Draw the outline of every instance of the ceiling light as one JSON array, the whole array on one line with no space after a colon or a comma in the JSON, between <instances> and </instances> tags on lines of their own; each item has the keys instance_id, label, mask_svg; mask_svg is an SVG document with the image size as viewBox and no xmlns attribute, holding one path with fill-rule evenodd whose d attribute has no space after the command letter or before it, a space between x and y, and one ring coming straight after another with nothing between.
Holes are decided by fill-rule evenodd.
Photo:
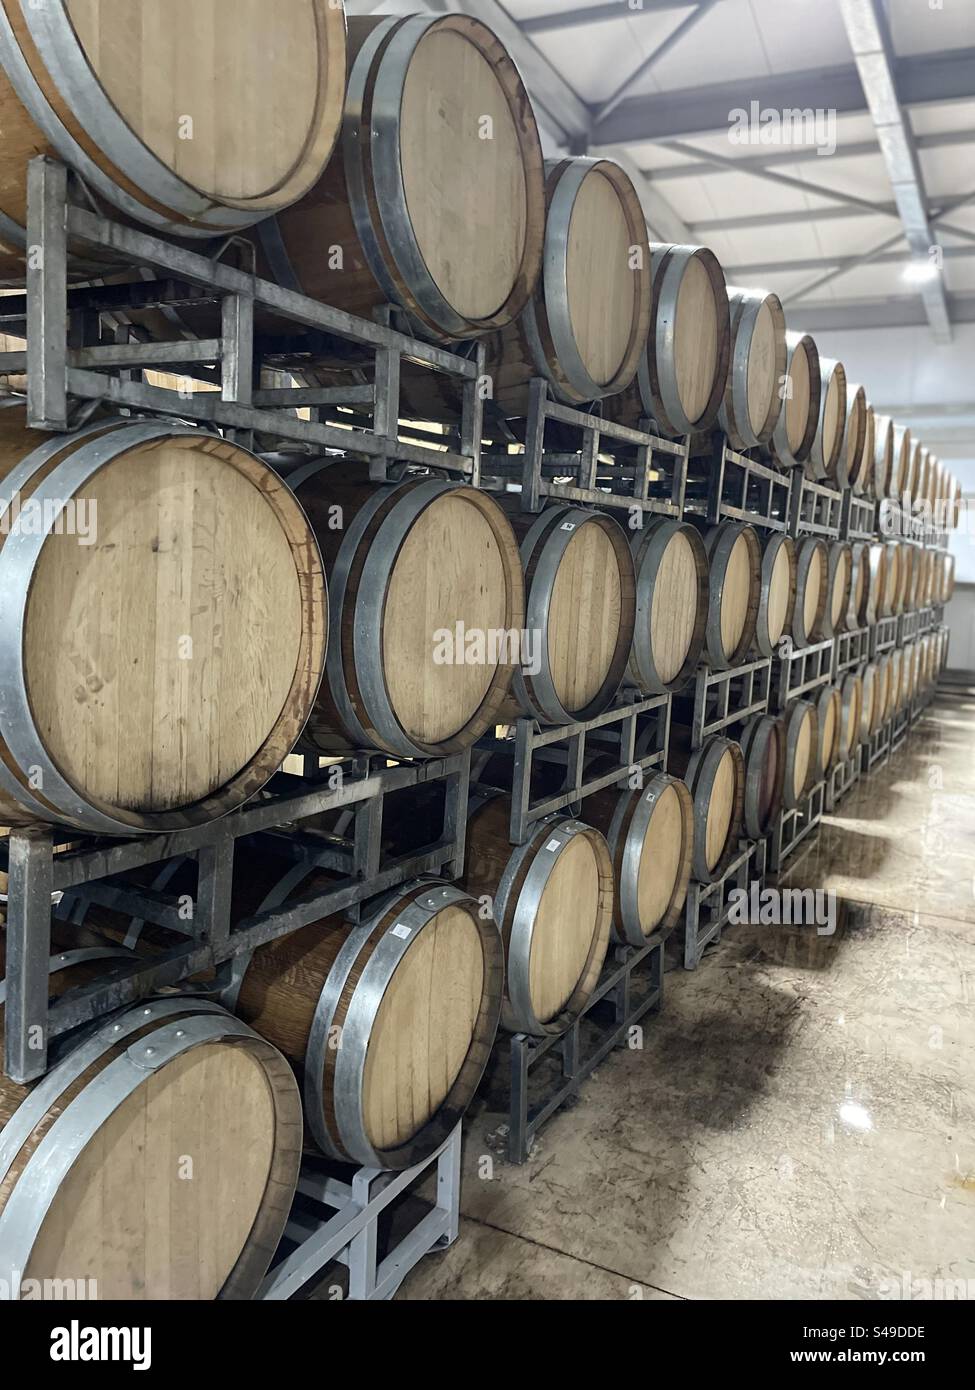
<instances>
[{"instance_id":1,"label":"ceiling light","mask_svg":"<svg viewBox=\"0 0 975 1390\"><path fill-rule=\"evenodd\" d=\"M902 277L907 283L918 284L929 283L937 279L940 273L939 267L932 260L923 259L909 261L902 271Z\"/></svg>"}]
</instances>

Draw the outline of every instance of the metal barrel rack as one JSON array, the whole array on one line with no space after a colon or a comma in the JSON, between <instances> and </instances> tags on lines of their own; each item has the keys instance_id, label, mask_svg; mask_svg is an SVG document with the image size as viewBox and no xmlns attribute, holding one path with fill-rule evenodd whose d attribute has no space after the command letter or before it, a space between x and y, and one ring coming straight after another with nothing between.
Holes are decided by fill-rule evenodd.
<instances>
[{"instance_id":1,"label":"metal barrel rack","mask_svg":"<svg viewBox=\"0 0 975 1390\"><path fill-rule=\"evenodd\" d=\"M793 469L789 510L789 534L795 537L806 534L811 534L836 539L840 536L843 496L841 492L806 478L801 469Z\"/></svg>"},{"instance_id":2,"label":"metal barrel rack","mask_svg":"<svg viewBox=\"0 0 975 1390\"><path fill-rule=\"evenodd\" d=\"M770 850L769 868L771 872L778 873L787 859L794 853L797 848L819 825L824 810L825 782L820 782L806 795L797 807L781 811L773 828Z\"/></svg>"},{"instance_id":3,"label":"metal barrel rack","mask_svg":"<svg viewBox=\"0 0 975 1390\"><path fill-rule=\"evenodd\" d=\"M844 540L869 542L875 538L877 513L877 503L863 496L859 496L850 488L843 490L840 521L839 538Z\"/></svg>"},{"instance_id":4,"label":"metal barrel rack","mask_svg":"<svg viewBox=\"0 0 975 1390\"><path fill-rule=\"evenodd\" d=\"M868 659L869 651L870 630L867 626L838 633L835 639L834 680L847 671L858 668Z\"/></svg>"},{"instance_id":5,"label":"metal barrel rack","mask_svg":"<svg viewBox=\"0 0 975 1390\"><path fill-rule=\"evenodd\" d=\"M834 639L830 638L804 647L796 647L789 641L782 644L773 660L775 668L773 687L775 703L778 710L784 710L793 700L804 697L810 692L828 684L833 677Z\"/></svg>"},{"instance_id":6,"label":"metal barrel rack","mask_svg":"<svg viewBox=\"0 0 975 1390\"><path fill-rule=\"evenodd\" d=\"M858 746L849 760L837 762L831 769L826 779L824 809L828 812L832 812L860 778L862 769L863 751L862 746Z\"/></svg>"},{"instance_id":7,"label":"metal barrel rack","mask_svg":"<svg viewBox=\"0 0 975 1390\"><path fill-rule=\"evenodd\" d=\"M740 840L738 849L721 878L712 883L706 884L691 880L684 912L683 951L683 967L688 970L697 969L707 946L717 944L735 906L735 901L731 896L732 890L747 894L752 882L763 883L767 864L767 841Z\"/></svg>"},{"instance_id":8,"label":"metal barrel rack","mask_svg":"<svg viewBox=\"0 0 975 1390\"><path fill-rule=\"evenodd\" d=\"M507 1154L511 1163L522 1164L529 1159L537 1132L554 1113L568 1101L613 1049L629 1045L632 1031L646 1015L659 1010L663 1001L664 939L657 933L642 948L623 946L614 948L595 991L582 1012L564 1033L543 1039L520 1033L510 1036ZM552 1053L559 1059L559 1075L540 1080L535 1088L541 1098L532 1100L532 1080L544 1058Z\"/></svg>"},{"instance_id":9,"label":"metal barrel rack","mask_svg":"<svg viewBox=\"0 0 975 1390\"><path fill-rule=\"evenodd\" d=\"M875 734L871 735L864 747L865 771L872 771L877 765L885 763L889 760L891 749L891 722L887 721Z\"/></svg>"},{"instance_id":10,"label":"metal barrel rack","mask_svg":"<svg viewBox=\"0 0 975 1390\"><path fill-rule=\"evenodd\" d=\"M894 648L897 642L899 619L895 616L880 618L876 623L870 626L869 651L869 659L873 660L880 654Z\"/></svg>"},{"instance_id":11,"label":"metal barrel rack","mask_svg":"<svg viewBox=\"0 0 975 1390\"><path fill-rule=\"evenodd\" d=\"M643 697L631 691L623 695L612 708L591 719L563 726L543 726L530 717L519 718L515 723L513 737L482 739L477 748L483 752L512 756L510 840L514 845L526 842L536 822L553 813L574 807L585 797L620 782L638 770L666 769L669 744L671 695ZM564 768L564 778L560 790L536 795L531 781L536 758ZM595 752L612 756L614 767L595 776L586 775L586 759Z\"/></svg>"},{"instance_id":12,"label":"metal barrel rack","mask_svg":"<svg viewBox=\"0 0 975 1390\"><path fill-rule=\"evenodd\" d=\"M534 378L529 384L529 406L525 424L523 455L485 453L482 472L484 486L501 489L520 484L521 507L527 512L538 512L547 498L602 507L622 508L632 513L648 512L679 518L683 512L687 462L687 445L651 434L647 420L637 429L607 420L595 413L564 405L550 399L545 378ZM568 434L575 449L554 450L548 446L546 425L557 422L562 435Z\"/></svg>"},{"instance_id":13,"label":"metal barrel rack","mask_svg":"<svg viewBox=\"0 0 975 1390\"><path fill-rule=\"evenodd\" d=\"M483 352L462 356L400 333L383 323L363 320L221 262L107 219L68 198L78 181L59 162L39 155L29 165L27 243L39 252L28 260L25 295L5 297L0 321L7 332L27 337L26 351L0 354L0 372L26 372L28 425L55 433L71 429L88 402L220 426L250 447L255 432L321 452L331 449L368 460L372 479L385 482L390 464L417 463L478 483L480 475ZM373 385L330 388L288 387L262 390L255 376L255 308L342 345L350 344L372 364ZM455 447L407 442L399 438L400 363L406 357L422 367L452 375L463 394L463 414ZM100 312L210 301L220 307L220 336L169 342L137 341L134 327L122 325L114 335L122 341L103 341ZM95 248L114 263L155 273L155 281L73 289L69 276L69 246ZM150 386L141 378L146 368L186 374L219 386L217 391L189 392ZM339 407L352 405L370 421L362 425L360 415L334 414ZM305 406L318 418L302 419L296 412Z\"/></svg>"},{"instance_id":14,"label":"metal barrel rack","mask_svg":"<svg viewBox=\"0 0 975 1390\"><path fill-rule=\"evenodd\" d=\"M767 712L771 690L772 658L760 658L726 670L714 671L707 662L701 662L695 675L693 691L692 748L698 748L705 739L747 719L754 714Z\"/></svg>"},{"instance_id":15,"label":"metal barrel rack","mask_svg":"<svg viewBox=\"0 0 975 1390\"><path fill-rule=\"evenodd\" d=\"M711 436L709 453L689 459L685 510L688 515L697 515L712 525L724 520L746 522L758 527L786 532L789 522L790 477L772 466L734 451L720 434Z\"/></svg>"},{"instance_id":16,"label":"metal barrel rack","mask_svg":"<svg viewBox=\"0 0 975 1390\"><path fill-rule=\"evenodd\" d=\"M397 1172L361 1167L352 1173L313 1159L305 1162L298 1183L296 1197L277 1258L255 1296L264 1301L287 1301L335 1263L347 1267L347 1292L336 1286L337 1295L352 1301L391 1300L407 1275L425 1254L450 1247L459 1234L461 1166L461 1123L425 1162ZM380 1258L380 1224L389 1209L399 1202L413 1183L436 1170L436 1200L423 1217Z\"/></svg>"},{"instance_id":17,"label":"metal barrel rack","mask_svg":"<svg viewBox=\"0 0 975 1390\"><path fill-rule=\"evenodd\" d=\"M920 626L920 615L917 610L905 612L897 618L896 645L902 647L914 641L919 634Z\"/></svg>"},{"instance_id":18,"label":"metal barrel rack","mask_svg":"<svg viewBox=\"0 0 975 1390\"><path fill-rule=\"evenodd\" d=\"M463 871L470 756L466 751L448 758L388 766L386 755L366 756L330 767L303 778L282 772L275 775L262 797L219 820L189 830L128 840L100 841L41 828L11 831L8 844L7 952L4 1071L14 1082L27 1083L46 1071L49 1044L72 1029L166 987L173 987L206 968L228 964L259 946L335 912L355 915L359 903L419 874L441 872L453 878ZM156 956L108 965L103 977L71 990L49 1005L48 966L51 950L52 894L63 894L57 910L70 921L70 890L84 886L85 893L103 904L181 933L183 943ZM292 840L294 856L307 869L318 866L334 870L337 879L327 892L310 894L262 911L232 927L230 913L235 843L321 813L344 809L352 812L351 834L324 847L320 840ZM446 784L443 823L435 841L407 855L388 858L381 841L383 798L388 792L436 780ZM178 900L165 892L132 885L121 876L137 867L193 857L198 865L198 884L191 916L184 920ZM55 854L55 842L72 846Z\"/></svg>"}]
</instances>

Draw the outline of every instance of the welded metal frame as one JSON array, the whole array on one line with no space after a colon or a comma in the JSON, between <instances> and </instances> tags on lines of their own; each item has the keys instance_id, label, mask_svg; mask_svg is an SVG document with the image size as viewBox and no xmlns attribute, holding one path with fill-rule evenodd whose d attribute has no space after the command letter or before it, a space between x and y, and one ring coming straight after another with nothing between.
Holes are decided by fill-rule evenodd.
<instances>
[{"instance_id":1,"label":"welded metal frame","mask_svg":"<svg viewBox=\"0 0 975 1390\"><path fill-rule=\"evenodd\" d=\"M458 1123L443 1144L426 1160L399 1172L367 1167L356 1169L347 1182L323 1163L307 1159L299 1177L295 1199L284 1238L294 1247L269 1270L255 1297L263 1301L286 1301L318 1276L329 1264L339 1263L348 1267L348 1301L379 1301L393 1298L407 1275L427 1253L448 1248L459 1237L462 1124ZM379 1224L388 1208L416 1181L436 1168L436 1200L428 1213L379 1260L378 1251Z\"/></svg>"},{"instance_id":2,"label":"welded metal frame","mask_svg":"<svg viewBox=\"0 0 975 1390\"><path fill-rule=\"evenodd\" d=\"M869 626L869 659L873 660L881 653L892 649L896 646L899 627L899 618L895 616L890 616L879 619Z\"/></svg>"},{"instance_id":3,"label":"welded metal frame","mask_svg":"<svg viewBox=\"0 0 975 1390\"><path fill-rule=\"evenodd\" d=\"M870 627L865 626L840 632L833 638L835 651L833 671L834 681L842 674L863 664L869 657Z\"/></svg>"},{"instance_id":4,"label":"welded metal frame","mask_svg":"<svg viewBox=\"0 0 975 1390\"><path fill-rule=\"evenodd\" d=\"M921 544L926 536L922 518L912 512L909 497L905 494L904 499L884 498L879 502L877 509L877 533L881 539L896 540Z\"/></svg>"},{"instance_id":5,"label":"welded metal frame","mask_svg":"<svg viewBox=\"0 0 975 1390\"><path fill-rule=\"evenodd\" d=\"M43 827L11 831L8 842L7 983L3 1071L15 1082L26 1083L45 1073L49 1043L72 1029L209 968L248 955L253 949L332 913L344 912L356 921L358 906L366 899L418 875L439 872L457 878L463 871L470 762L467 750L447 758L387 767L386 754L364 755L342 765L343 777L337 779L334 765L318 770L317 759L307 760L304 779L280 771L259 799L216 821L184 831L127 840L104 841ZM70 991L49 1005L48 963L51 952L52 897L82 885L95 901L179 932L186 942L148 960L144 956L106 968L105 976ZM312 867L325 867L343 876L327 892L307 895L259 912L231 929L230 908L236 842L324 812L341 809L353 812L353 827L346 838L327 843L299 835L275 841ZM406 855L384 859L382 841L383 798L387 793L422 783L445 782L444 822L435 842ZM197 859L199 878L192 918L187 922L180 916L178 898L132 885L120 877L131 869L180 857ZM54 854L55 844L73 844L80 839L81 847ZM59 915L68 916L69 906L61 901Z\"/></svg>"},{"instance_id":6,"label":"welded metal frame","mask_svg":"<svg viewBox=\"0 0 975 1390\"><path fill-rule=\"evenodd\" d=\"M729 900L732 888L748 893L752 881L763 883L766 869L767 843L765 839L757 841L741 840L738 849L721 878L712 883L690 882L684 913L683 952L683 968L690 971L697 968L707 946L720 941L722 930L727 924L733 905Z\"/></svg>"},{"instance_id":7,"label":"welded metal frame","mask_svg":"<svg viewBox=\"0 0 975 1390\"><path fill-rule=\"evenodd\" d=\"M727 520L745 522L761 529L788 532L791 488L790 474L733 450L723 435L713 434L711 441L711 454L689 458L684 515L700 517L712 525Z\"/></svg>"},{"instance_id":8,"label":"welded metal frame","mask_svg":"<svg viewBox=\"0 0 975 1390\"><path fill-rule=\"evenodd\" d=\"M896 647L903 647L913 642L919 634L920 628L920 612L916 610L910 610L899 615L897 619Z\"/></svg>"},{"instance_id":9,"label":"welded metal frame","mask_svg":"<svg viewBox=\"0 0 975 1390\"><path fill-rule=\"evenodd\" d=\"M666 440L651 433L646 419L636 429L604 419L590 411L570 407L549 399L547 381L539 376L529 383L529 406L525 424L524 451L520 456L485 452L481 457L481 485L500 491L519 483L522 510L532 513L540 511L548 499L654 513L677 518L683 515L687 460L687 441ZM546 448L546 424L551 421L580 432L580 444L577 452L553 451Z\"/></svg>"},{"instance_id":10,"label":"welded metal frame","mask_svg":"<svg viewBox=\"0 0 975 1390\"><path fill-rule=\"evenodd\" d=\"M794 700L805 696L810 692L830 683L833 677L833 669L835 638L829 638L805 647L797 647L790 644L783 652L781 644L773 660L774 668L773 696L776 710L782 711Z\"/></svg>"},{"instance_id":11,"label":"welded metal frame","mask_svg":"<svg viewBox=\"0 0 975 1390\"><path fill-rule=\"evenodd\" d=\"M706 662L700 663L695 678L691 749L696 749L708 738L732 724L745 720L757 713L767 713L771 694L773 657L754 660L737 667L716 671Z\"/></svg>"},{"instance_id":12,"label":"welded metal frame","mask_svg":"<svg viewBox=\"0 0 975 1390\"><path fill-rule=\"evenodd\" d=\"M852 488L845 488L842 494L842 501L839 532L839 539L851 541L871 541L876 538L877 520L877 503L869 498L855 493Z\"/></svg>"},{"instance_id":13,"label":"welded metal frame","mask_svg":"<svg viewBox=\"0 0 975 1390\"><path fill-rule=\"evenodd\" d=\"M879 764L885 764L890 758L892 722L888 720L872 735L863 747L865 761L864 772L872 772Z\"/></svg>"},{"instance_id":14,"label":"welded metal frame","mask_svg":"<svg viewBox=\"0 0 975 1390\"><path fill-rule=\"evenodd\" d=\"M69 201L69 171L57 160L38 155L29 163L27 244L39 251L28 260L25 296L3 300L5 330L27 337L26 352L0 353L0 372L26 372L28 424L34 428L63 433L71 428L80 402L105 401L116 407L220 426L248 446L256 431L322 452L327 448L368 460L372 480L387 481L389 466L406 462L433 468L478 484L480 476L483 346L464 357L394 330L387 323L364 320L150 234L109 220ZM120 285L98 290L70 289L68 245L95 249L116 264L150 269L162 277L160 304L175 293L220 301L222 335L215 339L163 343L101 342L97 307L100 295L121 308ZM332 335L373 354L374 384L364 387L257 389L255 364L254 313L259 307L299 326ZM399 440L400 366L403 359L456 377L464 402L458 438L439 436L440 448ZM181 371L219 384L220 392L181 393L131 379L147 368ZM332 416L344 425L321 419L345 404L372 414L372 426L349 429L350 415ZM141 307L149 301L145 282L127 288ZM304 421L291 411L310 405L314 418Z\"/></svg>"},{"instance_id":15,"label":"welded metal frame","mask_svg":"<svg viewBox=\"0 0 975 1390\"><path fill-rule=\"evenodd\" d=\"M536 823L548 815L571 808L575 815L583 798L614 784L626 789L633 770L667 770L672 696L667 694L644 697L630 690L610 709L589 720L562 726L543 726L530 717L519 718L514 725L514 738L483 738L477 746L479 750L512 755L510 840L515 845L527 842ZM532 796L532 769L536 757L565 767L565 777L560 791L537 798ZM594 778L585 774L586 757L596 752L613 755L615 768Z\"/></svg>"},{"instance_id":16,"label":"welded metal frame","mask_svg":"<svg viewBox=\"0 0 975 1390\"><path fill-rule=\"evenodd\" d=\"M824 810L831 813L856 783L860 777L863 765L863 746L858 744L853 755L849 760L837 762L830 770L826 778Z\"/></svg>"},{"instance_id":17,"label":"welded metal frame","mask_svg":"<svg viewBox=\"0 0 975 1390\"><path fill-rule=\"evenodd\" d=\"M824 484L812 481L805 476L802 469L792 470L788 534L795 538L809 534L835 539L840 537L843 496L841 492Z\"/></svg>"},{"instance_id":18,"label":"welded metal frame","mask_svg":"<svg viewBox=\"0 0 975 1390\"><path fill-rule=\"evenodd\" d=\"M663 1001L664 939L656 932L643 947L617 946L606 966L596 988L582 1012L565 1032L544 1039L519 1033L510 1037L507 1157L513 1164L523 1164L530 1156L536 1134L548 1119L569 1100L610 1052L625 1043L630 1030L648 1013L659 1011ZM561 1059L561 1081L534 1107L530 1095L531 1073L544 1056L554 1051ZM604 1024L589 1017L596 1006L608 998L613 1002L613 1018ZM635 996L632 978L645 964L649 973L648 989ZM591 1051L586 1052L583 1025L599 1029L599 1039Z\"/></svg>"},{"instance_id":19,"label":"welded metal frame","mask_svg":"<svg viewBox=\"0 0 975 1390\"><path fill-rule=\"evenodd\" d=\"M773 828L770 845L769 868L771 872L778 873L787 859L793 854L801 842L811 835L819 826L824 809L826 784L822 781L814 786L796 808L781 810Z\"/></svg>"},{"instance_id":20,"label":"welded metal frame","mask_svg":"<svg viewBox=\"0 0 975 1390\"><path fill-rule=\"evenodd\" d=\"M894 713L890 721L890 753L893 754L899 750L905 741L911 724L910 710L906 704L902 709Z\"/></svg>"}]
</instances>

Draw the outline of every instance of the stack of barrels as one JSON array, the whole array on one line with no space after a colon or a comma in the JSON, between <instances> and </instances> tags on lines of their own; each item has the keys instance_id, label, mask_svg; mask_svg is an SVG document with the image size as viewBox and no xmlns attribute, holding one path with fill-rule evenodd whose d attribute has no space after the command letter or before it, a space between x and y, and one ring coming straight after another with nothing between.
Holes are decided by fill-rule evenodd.
<instances>
[{"instance_id":1,"label":"stack of barrels","mask_svg":"<svg viewBox=\"0 0 975 1390\"><path fill-rule=\"evenodd\" d=\"M716 672L950 599L954 562L944 553L887 540L866 544L762 533L749 523L623 514L566 499L523 513L518 499L414 469L381 484L352 456L252 452L219 435L174 422L91 413L80 431L51 437L29 429L23 402L11 396L0 413L0 471L5 493L46 520L0 534L1 625L0 817L9 828L48 823L90 835L167 834L218 819L257 795L290 753L424 760L462 752L517 718L568 732L630 696L678 696L704 661ZM534 380L556 401L676 440L719 433L738 451L872 501L904 500L943 530L958 523L961 489L932 453L869 404L865 389L787 320L777 295L730 285L708 247L649 243L638 193L623 168L608 159L544 159L529 98L511 57L487 26L461 13L350 18L336 0L221 6L172 0L153 31L152 65L168 82L133 82L131 54L143 50L145 5L43 7L0 0L5 37L0 48L0 276L25 277L27 159L46 152L76 169L99 208L197 246L243 237L260 276L365 319L390 304L419 338L485 346L486 430L523 440ZM178 995L123 1011L62 1046L48 1075L29 1087L0 1078L0 1263L30 1278L93 1277L103 1297L251 1297L265 1273L286 1221L303 1145L334 1160L400 1170L432 1154L468 1108L499 1029L545 1038L570 1028L591 999L611 945L639 948L675 929L690 885L720 880L743 835L758 839L854 746L938 678L947 651L943 629L788 708L696 747L678 704L665 765L639 777L596 752L584 774L605 786L512 844L511 757L492 760L471 792L462 880L407 882L365 905L356 924L333 914L255 950L218 1004ZM64 900L49 977L52 998L181 939L78 893ZM330 871L257 856L236 866L233 923L331 886ZM372 358L262 315L262 334L290 333L274 362L306 380L335 385L371 380ZM400 404L408 418L456 425L464 405L449 376L403 363ZM216 337L215 310L126 311L141 334ZM154 891L196 891L195 867L174 861L144 877ZM71 244L72 274L125 279L107 255ZM419 788L386 828L392 844L424 810ZM197 1181L174 1182L162 1154L194 1154Z\"/></svg>"}]
</instances>

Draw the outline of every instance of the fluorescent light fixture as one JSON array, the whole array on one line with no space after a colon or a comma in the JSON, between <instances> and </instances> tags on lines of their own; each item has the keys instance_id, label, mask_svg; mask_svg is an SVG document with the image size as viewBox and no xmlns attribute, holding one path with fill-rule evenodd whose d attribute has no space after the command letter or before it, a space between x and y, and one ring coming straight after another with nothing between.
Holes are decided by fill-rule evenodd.
<instances>
[{"instance_id":1,"label":"fluorescent light fixture","mask_svg":"<svg viewBox=\"0 0 975 1390\"><path fill-rule=\"evenodd\" d=\"M913 284L923 284L935 281L940 276L940 269L933 261L926 259L917 259L907 263L902 272L903 281Z\"/></svg>"}]
</instances>

